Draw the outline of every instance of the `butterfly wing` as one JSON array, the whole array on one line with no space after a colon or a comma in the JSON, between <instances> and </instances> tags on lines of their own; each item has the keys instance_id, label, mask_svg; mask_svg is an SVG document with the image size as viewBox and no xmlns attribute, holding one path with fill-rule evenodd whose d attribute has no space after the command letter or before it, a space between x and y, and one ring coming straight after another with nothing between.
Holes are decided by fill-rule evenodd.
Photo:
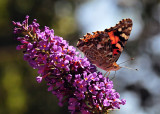
<instances>
[{"instance_id":1,"label":"butterfly wing","mask_svg":"<svg viewBox=\"0 0 160 114\"><path fill-rule=\"evenodd\" d=\"M90 61L91 63L96 65L96 66L101 68L105 70L110 67L113 63L117 61L119 57L122 52L125 45L129 37L130 33L132 29L132 20L130 19L123 19L117 24L115 26L108 29L106 29L103 31L99 31L93 32L93 34L88 33L85 35L80 39L79 40L77 44L77 48L82 51L85 55Z\"/></svg>"},{"instance_id":2,"label":"butterfly wing","mask_svg":"<svg viewBox=\"0 0 160 114\"><path fill-rule=\"evenodd\" d=\"M112 61L116 62L118 59L124 48L124 47L126 44L130 35L132 28L132 20L130 19L124 19L122 20L115 26L108 29L105 29L105 33L106 31L109 36L111 41L112 49L112 55L116 57L112 57L114 58Z\"/></svg>"}]
</instances>

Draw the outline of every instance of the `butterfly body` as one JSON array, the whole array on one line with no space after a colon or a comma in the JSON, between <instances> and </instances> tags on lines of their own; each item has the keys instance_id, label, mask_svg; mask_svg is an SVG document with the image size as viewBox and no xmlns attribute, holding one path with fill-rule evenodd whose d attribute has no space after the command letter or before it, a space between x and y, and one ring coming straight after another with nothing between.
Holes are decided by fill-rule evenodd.
<instances>
[{"instance_id":1,"label":"butterfly body","mask_svg":"<svg viewBox=\"0 0 160 114\"><path fill-rule=\"evenodd\" d=\"M125 46L131 32L132 28L132 20L130 19L123 19L115 26L108 29L106 29L103 31L99 31L93 32L93 34L88 33L85 35L78 41L77 46L78 49L83 52L90 62L100 68L107 71L115 71L120 69L121 67L115 62L117 61Z\"/></svg>"}]
</instances>

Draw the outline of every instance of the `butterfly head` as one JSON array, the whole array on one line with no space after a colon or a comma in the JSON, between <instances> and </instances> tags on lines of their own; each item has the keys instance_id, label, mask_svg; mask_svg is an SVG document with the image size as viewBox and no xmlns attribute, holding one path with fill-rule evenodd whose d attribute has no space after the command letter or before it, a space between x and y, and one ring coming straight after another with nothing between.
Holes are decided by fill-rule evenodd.
<instances>
[{"instance_id":1,"label":"butterfly head","mask_svg":"<svg viewBox=\"0 0 160 114\"><path fill-rule=\"evenodd\" d=\"M116 62L112 62L114 63L110 66L108 66L110 67L105 70L107 71L116 71L120 69L121 68Z\"/></svg>"}]
</instances>

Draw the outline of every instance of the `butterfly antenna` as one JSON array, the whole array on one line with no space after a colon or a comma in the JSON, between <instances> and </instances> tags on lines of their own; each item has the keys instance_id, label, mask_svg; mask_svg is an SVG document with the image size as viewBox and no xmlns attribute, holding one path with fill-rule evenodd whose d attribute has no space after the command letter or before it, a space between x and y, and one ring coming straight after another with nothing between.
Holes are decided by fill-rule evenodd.
<instances>
[{"instance_id":1,"label":"butterfly antenna","mask_svg":"<svg viewBox=\"0 0 160 114\"><path fill-rule=\"evenodd\" d=\"M138 69L135 69L124 66L119 66L122 68L126 68L131 70L135 70L138 71Z\"/></svg>"},{"instance_id":2,"label":"butterfly antenna","mask_svg":"<svg viewBox=\"0 0 160 114\"><path fill-rule=\"evenodd\" d=\"M125 63L129 61L135 60L133 59L135 58L131 58L127 60L117 65L119 65Z\"/></svg>"}]
</instances>

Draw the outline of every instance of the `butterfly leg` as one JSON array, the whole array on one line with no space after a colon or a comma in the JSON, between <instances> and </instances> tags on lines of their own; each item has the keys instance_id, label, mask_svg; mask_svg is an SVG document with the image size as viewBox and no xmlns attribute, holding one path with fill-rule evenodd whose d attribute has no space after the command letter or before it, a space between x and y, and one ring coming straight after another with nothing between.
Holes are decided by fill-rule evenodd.
<instances>
[{"instance_id":1,"label":"butterfly leg","mask_svg":"<svg viewBox=\"0 0 160 114\"><path fill-rule=\"evenodd\" d=\"M110 74L110 70L107 75L107 78Z\"/></svg>"},{"instance_id":2,"label":"butterfly leg","mask_svg":"<svg viewBox=\"0 0 160 114\"><path fill-rule=\"evenodd\" d=\"M110 75L110 71L108 71L103 75L107 77Z\"/></svg>"},{"instance_id":3,"label":"butterfly leg","mask_svg":"<svg viewBox=\"0 0 160 114\"><path fill-rule=\"evenodd\" d=\"M108 71L104 74L104 78L108 72Z\"/></svg>"},{"instance_id":4,"label":"butterfly leg","mask_svg":"<svg viewBox=\"0 0 160 114\"><path fill-rule=\"evenodd\" d=\"M110 80L113 80L114 79L116 75L116 70L115 73L112 79Z\"/></svg>"}]
</instances>

